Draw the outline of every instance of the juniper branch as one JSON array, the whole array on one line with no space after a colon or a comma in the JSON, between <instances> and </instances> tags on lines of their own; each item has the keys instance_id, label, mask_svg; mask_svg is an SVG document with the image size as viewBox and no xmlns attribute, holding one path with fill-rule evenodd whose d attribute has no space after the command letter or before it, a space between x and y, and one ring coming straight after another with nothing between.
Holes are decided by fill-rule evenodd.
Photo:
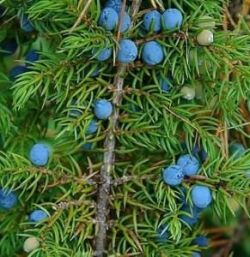
<instances>
[{"instance_id":1,"label":"juniper branch","mask_svg":"<svg viewBox=\"0 0 250 257\"><path fill-rule=\"evenodd\" d=\"M85 15L88 9L89 8L92 1L93 0L88 0L86 4L83 9L78 18L72 27L69 32L72 33L75 29L81 22Z\"/></svg>"},{"instance_id":2,"label":"juniper branch","mask_svg":"<svg viewBox=\"0 0 250 257\"><path fill-rule=\"evenodd\" d=\"M114 79L114 83L115 89L113 99L113 105L114 109L113 114L110 119L109 127L106 138L104 144L104 150L105 148L103 166L102 164L100 175L101 184L99 188L97 203L97 211L96 215L97 229L97 234L95 240L95 256L102 257L106 255L105 245L106 245L108 225L109 203L109 197L111 185L111 173L114 168L115 154L115 131L117 127L118 123L119 113L119 107L122 101L124 80L127 65L122 65L118 67L117 73ZM133 18L138 11L142 0L134 0L132 4L132 16ZM123 3L121 14L121 16L125 9L126 0ZM119 32L120 26L118 26L118 38L120 34Z\"/></svg>"}]
</instances>

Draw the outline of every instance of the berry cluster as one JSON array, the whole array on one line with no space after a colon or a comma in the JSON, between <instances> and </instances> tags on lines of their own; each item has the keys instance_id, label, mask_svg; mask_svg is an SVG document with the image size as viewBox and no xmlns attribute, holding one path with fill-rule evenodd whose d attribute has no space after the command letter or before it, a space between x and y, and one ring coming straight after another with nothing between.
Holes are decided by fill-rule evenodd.
<instances>
[{"instance_id":1,"label":"berry cluster","mask_svg":"<svg viewBox=\"0 0 250 257\"><path fill-rule=\"evenodd\" d=\"M183 21L183 17L180 11L176 9L167 9L162 15L156 10L146 13L143 18L143 29L147 31L158 32L162 30L172 30L177 29L181 27ZM121 9L121 1L108 1L105 8L103 9L99 18L99 25L105 29L111 31L115 29L119 23L119 13ZM142 59L145 64L150 65L155 65L159 64L163 61L165 54L162 46L158 42L154 41L149 41L144 44L142 48ZM136 44L132 40L128 39L122 39L119 43L118 51L117 56L117 60L121 63L128 64L136 60L138 53L138 49ZM122 23L120 27L120 32L126 32L130 28L131 24L131 19L126 11L120 18ZM112 54L112 50L109 48L105 48L99 53L98 53L96 58L101 61L107 60Z\"/></svg>"},{"instance_id":2,"label":"berry cluster","mask_svg":"<svg viewBox=\"0 0 250 257\"><path fill-rule=\"evenodd\" d=\"M1 188L0 191L0 209L3 211L7 211L13 208L17 205L17 197L15 193L10 190L5 189ZM30 252L36 249L41 245L36 237L30 237L26 239L24 243L23 248L25 252ZM29 221L34 223L40 222L48 217L48 215L45 211L41 210L34 210L29 216Z\"/></svg>"},{"instance_id":3,"label":"berry cluster","mask_svg":"<svg viewBox=\"0 0 250 257\"><path fill-rule=\"evenodd\" d=\"M157 11L151 11L145 14L143 18L143 29L150 31L159 32L162 30L172 30L180 28L183 21L183 17L180 11L176 9L167 9L162 15ZM110 0L106 2L105 7L101 12L98 23L101 26L106 30L111 31L115 30L120 22L120 32L124 33L124 32L128 31L131 26L131 19L128 13L124 12L121 16L120 14L122 6L122 2L117 0ZM164 58L164 51L161 45L155 41L145 42L142 48L142 59L145 64L150 65L156 65L161 63ZM126 38L119 41L117 56L117 61L123 64L128 64L134 62L138 56L138 48L135 42ZM94 108L94 113L97 118L103 120L108 119L112 113L112 106L110 102L104 99L96 101ZM106 61L112 56L112 48L106 48L96 52L96 59L100 61ZM168 92L170 87L169 79L165 78L160 78L160 85L163 92Z\"/></svg>"},{"instance_id":4,"label":"berry cluster","mask_svg":"<svg viewBox=\"0 0 250 257\"><path fill-rule=\"evenodd\" d=\"M155 33L158 33L162 31L172 31L180 29L183 23L183 14L177 9L173 8L169 8L161 14L158 10L153 10L146 13L143 18L142 26L142 30ZM108 31L116 30L120 21L121 25L119 26L120 32L125 33L131 28L131 18L127 12L121 13L122 1L118 0L110 0L106 2L105 7L101 12L99 19L98 24ZM162 63L165 56L164 47L156 41L152 40L143 44L140 52L142 61L146 64L152 66ZM138 57L139 50L137 44L130 39L126 38L120 40L116 57L117 61L124 64L128 64L134 62ZM213 34L211 30L215 27L215 22L209 16L204 16L199 22L200 28L205 28L197 35L197 42L201 45L205 46L210 45L213 41ZM196 93L194 88L185 85L181 90L181 94L185 100L193 100ZM96 59L100 61L106 61L112 56L112 48L105 48L100 51L95 53L96 55ZM165 78L159 77L159 83L163 92L168 92L170 88L170 84L171 79L164 77ZM106 105L103 105L103 107L110 108Z\"/></svg>"},{"instance_id":5,"label":"berry cluster","mask_svg":"<svg viewBox=\"0 0 250 257\"><path fill-rule=\"evenodd\" d=\"M200 167L200 163L198 159L192 155L188 154L180 156L180 157L177 161L177 165L172 165L163 170L163 176L164 180L168 185L175 186L179 185L183 182L184 176L189 176L196 175L198 172Z\"/></svg>"},{"instance_id":6,"label":"berry cluster","mask_svg":"<svg viewBox=\"0 0 250 257\"><path fill-rule=\"evenodd\" d=\"M28 71L32 64L33 63L39 60L39 55L37 51L33 49L29 50L24 57L24 64L15 66L10 70L10 74L9 74L11 79L14 80L20 75ZM7 38L0 43L0 49L1 55L6 56L14 55L16 52L18 48L18 44L15 38ZM20 19L19 20L20 25L20 29L26 33L33 32L34 30L33 26L29 20L26 15L22 15ZM4 16L5 10L3 7L1 7L0 18Z\"/></svg>"},{"instance_id":7,"label":"berry cluster","mask_svg":"<svg viewBox=\"0 0 250 257\"><path fill-rule=\"evenodd\" d=\"M39 55L37 51L33 49L32 49L26 54L25 59L25 65L18 65L13 67L10 71L10 77L13 81L14 80L20 75L28 71L32 64L33 63L39 60Z\"/></svg>"},{"instance_id":8,"label":"berry cluster","mask_svg":"<svg viewBox=\"0 0 250 257\"><path fill-rule=\"evenodd\" d=\"M197 147L193 147L192 154L185 154L180 156L177 160L176 164L166 167L163 171L163 179L166 184L172 187L180 186L185 177L188 178L197 175L201 167L201 162L200 160L205 161L206 157L203 150L197 149ZM182 193L181 196L181 212L183 213L180 217L183 223L184 223L191 227L197 223L203 210L207 208L211 204L212 200L212 196L211 191L209 187L202 185L196 184L191 187L191 203L186 202L186 189L180 188ZM205 238L201 236L196 239L194 243L202 247L208 246L199 242L203 239ZM196 251L192 256L201 256ZM199 159L198 156L202 157ZM193 156L196 155L197 157Z\"/></svg>"}]
</instances>

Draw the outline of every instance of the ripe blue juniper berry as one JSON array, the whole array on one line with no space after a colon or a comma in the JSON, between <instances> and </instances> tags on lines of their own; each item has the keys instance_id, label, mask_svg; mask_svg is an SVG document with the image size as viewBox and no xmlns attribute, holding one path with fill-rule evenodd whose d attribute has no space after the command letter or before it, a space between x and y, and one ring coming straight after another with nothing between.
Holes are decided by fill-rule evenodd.
<instances>
[{"instance_id":1,"label":"ripe blue juniper berry","mask_svg":"<svg viewBox=\"0 0 250 257\"><path fill-rule=\"evenodd\" d=\"M93 78L98 76L100 73L100 68L96 67L96 69L92 71L91 76L92 78L93 76Z\"/></svg>"},{"instance_id":2,"label":"ripe blue juniper berry","mask_svg":"<svg viewBox=\"0 0 250 257\"><path fill-rule=\"evenodd\" d=\"M126 12L125 11L124 16L122 20L122 23L120 31L123 33L129 30L131 23L131 19L128 13Z\"/></svg>"},{"instance_id":3,"label":"ripe blue juniper berry","mask_svg":"<svg viewBox=\"0 0 250 257\"><path fill-rule=\"evenodd\" d=\"M97 56L96 54L96 59L99 61L105 61L109 59L111 57L112 53L112 48L106 48L102 49L100 52L99 50Z\"/></svg>"},{"instance_id":4,"label":"ripe blue juniper berry","mask_svg":"<svg viewBox=\"0 0 250 257\"><path fill-rule=\"evenodd\" d=\"M192 257L201 257L201 254L197 252L193 252Z\"/></svg>"},{"instance_id":5,"label":"ripe blue juniper berry","mask_svg":"<svg viewBox=\"0 0 250 257\"><path fill-rule=\"evenodd\" d=\"M146 43L145 43L142 50L142 58L145 63L149 65L154 65L159 64L163 61L164 55L164 53L161 45L155 41L151 41Z\"/></svg>"},{"instance_id":6,"label":"ripe blue juniper berry","mask_svg":"<svg viewBox=\"0 0 250 257\"><path fill-rule=\"evenodd\" d=\"M167 78L160 78L160 80L159 81L162 92L166 93L169 92L170 88L170 86L169 79Z\"/></svg>"},{"instance_id":7,"label":"ripe blue juniper berry","mask_svg":"<svg viewBox=\"0 0 250 257\"><path fill-rule=\"evenodd\" d=\"M199 160L197 159L193 156L189 154L187 154L179 157L177 161L177 165L179 165L183 170L184 175L189 176L196 175L198 173L200 166Z\"/></svg>"},{"instance_id":8,"label":"ripe blue juniper berry","mask_svg":"<svg viewBox=\"0 0 250 257\"><path fill-rule=\"evenodd\" d=\"M193 202L196 207L201 208L205 208L209 206L209 205L212 201L212 197L210 189L208 187L199 185L194 185L192 188L191 193L191 197Z\"/></svg>"},{"instance_id":9,"label":"ripe blue juniper berry","mask_svg":"<svg viewBox=\"0 0 250 257\"><path fill-rule=\"evenodd\" d=\"M83 144L83 149L84 151L88 151L92 149L93 147L93 143L88 142L88 143Z\"/></svg>"},{"instance_id":10,"label":"ripe blue juniper berry","mask_svg":"<svg viewBox=\"0 0 250 257\"><path fill-rule=\"evenodd\" d=\"M110 31L114 30L118 23L118 21L119 17L117 12L112 8L108 7L105 7L101 12L101 14L98 21L99 25L106 29L106 30Z\"/></svg>"},{"instance_id":11,"label":"ripe blue juniper berry","mask_svg":"<svg viewBox=\"0 0 250 257\"><path fill-rule=\"evenodd\" d=\"M98 124L97 119L96 121L95 119L91 121L87 130L87 134L91 134L95 133L98 129Z\"/></svg>"},{"instance_id":12,"label":"ripe blue juniper berry","mask_svg":"<svg viewBox=\"0 0 250 257\"><path fill-rule=\"evenodd\" d=\"M0 44L1 50L1 54L6 55L13 55L16 51L18 47L18 45L15 39L14 38L12 39L5 40Z\"/></svg>"},{"instance_id":13,"label":"ripe blue juniper berry","mask_svg":"<svg viewBox=\"0 0 250 257\"><path fill-rule=\"evenodd\" d=\"M36 166L45 166L48 162L51 154L51 150L47 144L42 143L38 143L34 145L33 145L30 151L29 156L30 161Z\"/></svg>"},{"instance_id":14,"label":"ripe blue juniper berry","mask_svg":"<svg viewBox=\"0 0 250 257\"><path fill-rule=\"evenodd\" d=\"M27 62L32 63L33 63L39 60L39 56L40 57L38 52L35 50L33 49L31 50L26 54L25 59Z\"/></svg>"},{"instance_id":15,"label":"ripe blue juniper berry","mask_svg":"<svg viewBox=\"0 0 250 257\"><path fill-rule=\"evenodd\" d=\"M191 154L200 160L201 162L202 163L206 161L208 157L208 153L205 151L203 147L196 143L191 149ZM184 152L188 152L188 148L185 142L184 142L182 143L181 144L182 148Z\"/></svg>"},{"instance_id":16,"label":"ripe blue juniper berry","mask_svg":"<svg viewBox=\"0 0 250 257\"><path fill-rule=\"evenodd\" d=\"M177 165L170 165L170 166L164 169L163 172L163 179L165 183L171 186L176 186L181 184L183 180L184 176L183 171L181 167Z\"/></svg>"},{"instance_id":17,"label":"ripe blue juniper berry","mask_svg":"<svg viewBox=\"0 0 250 257\"><path fill-rule=\"evenodd\" d=\"M105 5L105 7L109 7L114 9L117 13L120 13L122 5L122 0L108 0Z\"/></svg>"},{"instance_id":18,"label":"ripe blue juniper berry","mask_svg":"<svg viewBox=\"0 0 250 257\"><path fill-rule=\"evenodd\" d=\"M127 64L132 62L137 58L138 52L137 47L134 42L128 39L124 39L119 42L119 47L118 52L117 59L119 62Z\"/></svg>"},{"instance_id":19,"label":"ripe blue juniper berry","mask_svg":"<svg viewBox=\"0 0 250 257\"><path fill-rule=\"evenodd\" d=\"M231 143L229 147L229 151L230 155L234 157L236 159L238 159L244 155L246 151L245 147L240 143L238 143L234 142L236 143Z\"/></svg>"},{"instance_id":20,"label":"ripe blue juniper berry","mask_svg":"<svg viewBox=\"0 0 250 257\"><path fill-rule=\"evenodd\" d=\"M157 10L153 10L146 13L143 18L143 26L147 31L151 31L151 30L155 32L159 32L161 29L161 15Z\"/></svg>"},{"instance_id":21,"label":"ripe blue juniper berry","mask_svg":"<svg viewBox=\"0 0 250 257\"><path fill-rule=\"evenodd\" d=\"M168 30L172 30L178 28L180 28L182 24L183 20L183 18L182 14L179 10L174 8L170 8L165 11L162 16L163 24L163 28Z\"/></svg>"},{"instance_id":22,"label":"ripe blue juniper berry","mask_svg":"<svg viewBox=\"0 0 250 257\"><path fill-rule=\"evenodd\" d=\"M34 211L30 213L29 217L29 221L34 222L39 222L47 218L48 216L46 212L42 210L34 210Z\"/></svg>"},{"instance_id":23,"label":"ripe blue juniper berry","mask_svg":"<svg viewBox=\"0 0 250 257\"><path fill-rule=\"evenodd\" d=\"M16 205L17 201L17 197L15 193L16 192L13 192L7 189L0 188L0 209L7 210L11 209L12 208Z\"/></svg>"},{"instance_id":24,"label":"ripe blue juniper berry","mask_svg":"<svg viewBox=\"0 0 250 257\"><path fill-rule=\"evenodd\" d=\"M188 214L182 214L180 217L181 220L190 226L191 226L195 225L198 221L203 210L203 209L198 208L195 206L191 206L186 204L181 208L181 212L182 211Z\"/></svg>"},{"instance_id":25,"label":"ripe blue juniper berry","mask_svg":"<svg viewBox=\"0 0 250 257\"><path fill-rule=\"evenodd\" d=\"M14 80L19 76L24 73L30 70L25 66L18 65L18 66L13 67L10 71L10 77L13 81Z\"/></svg>"},{"instance_id":26,"label":"ripe blue juniper berry","mask_svg":"<svg viewBox=\"0 0 250 257\"><path fill-rule=\"evenodd\" d=\"M20 26L23 31L27 32L31 32L35 29L34 28L32 24L26 15L23 15L20 20Z\"/></svg>"},{"instance_id":27,"label":"ripe blue juniper berry","mask_svg":"<svg viewBox=\"0 0 250 257\"><path fill-rule=\"evenodd\" d=\"M101 100L97 100L94 105L94 112L96 117L101 120L105 120L109 118L112 113L113 109L113 107L111 103L108 100L104 99L99 99Z\"/></svg>"},{"instance_id":28,"label":"ripe blue juniper berry","mask_svg":"<svg viewBox=\"0 0 250 257\"><path fill-rule=\"evenodd\" d=\"M208 239L207 237L202 235L198 235L193 242L194 245L197 245L201 247L208 247L209 244Z\"/></svg>"},{"instance_id":29,"label":"ripe blue juniper berry","mask_svg":"<svg viewBox=\"0 0 250 257\"><path fill-rule=\"evenodd\" d=\"M167 226L161 225L157 230L157 237L156 235L157 241L160 243L164 243L162 244L166 243L169 238L169 233L167 229Z\"/></svg>"}]
</instances>

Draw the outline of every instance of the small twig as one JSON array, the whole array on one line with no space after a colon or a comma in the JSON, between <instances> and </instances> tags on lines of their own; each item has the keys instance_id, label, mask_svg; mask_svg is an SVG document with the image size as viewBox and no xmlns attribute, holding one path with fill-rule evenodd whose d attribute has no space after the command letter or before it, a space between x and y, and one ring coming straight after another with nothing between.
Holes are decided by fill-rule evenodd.
<instances>
[{"instance_id":1,"label":"small twig","mask_svg":"<svg viewBox=\"0 0 250 257\"><path fill-rule=\"evenodd\" d=\"M124 73L125 67L121 66L119 69L114 82L117 87L117 89L114 94L113 104L114 108L114 112L110 119L109 129L105 140L104 147L105 150L104 155L104 160L102 168L101 166L100 178L101 184L99 188L97 203L96 221L97 225L97 232L95 242L95 251L94 256L101 257L106 256L106 251L105 249L106 245L108 225L107 218L109 213L109 209L108 205L111 183L111 174L114 168L115 154L114 152L115 148L115 136L114 132L118 124L119 110L117 107L119 106L122 100L122 88L124 79L120 76Z\"/></svg>"},{"instance_id":2,"label":"small twig","mask_svg":"<svg viewBox=\"0 0 250 257\"><path fill-rule=\"evenodd\" d=\"M153 174L153 175L135 176L124 176L113 181L113 185L116 186L124 184L130 181L136 181L149 180L157 177L157 174Z\"/></svg>"},{"instance_id":3,"label":"small twig","mask_svg":"<svg viewBox=\"0 0 250 257\"><path fill-rule=\"evenodd\" d=\"M235 28L236 26L236 24L233 19L227 6L225 6L224 10L225 8L225 13L227 18L232 26Z\"/></svg>"},{"instance_id":4,"label":"small twig","mask_svg":"<svg viewBox=\"0 0 250 257\"><path fill-rule=\"evenodd\" d=\"M142 43L148 42L153 40L169 38L169 37L174 38L180 39L187 40L187 35L183 32L179 32L177 33L171 34L173 35L159 34L153 35L147 38L138 39L136 42L137 45L144 44Z\"/></svg>"},{"instance_id":5,"label":"small twig","mask_svg":"<svg viewBox=\"0 0 250 257\"><path fill-rule=\"evenodd\" d=\"M116 38L117 42L119 42L121 35L121 30L124 19L125 14L126 0L124 0L122 6L120 13L119 17L120 15L120 17L118 25L118 29Z\"/></svg>"},{"instance_id":6,"label":"small twig","mask_svg":"<svg viewBox=\"0 0 250 257\"><path fill-rule=\"evenodd\" d=\"M70 30L69 33L72 33L75 29L81 22L85 15L92 1L93 0L87 0L87 2L78 18Z\"/></svg>"},{"instance_id":7,"label":"small twig","mask_svg":"<svg viewBox=\"0 0 250 257\"><path fill-rule=\"evenodd\" d=\"M123 96L123 92L124 78L127 66L126 65L122 65L118 67L116 75L114 79L114 85L116 89L114 92L113 101L113 106L114 110L109 123L109 127L106 138L104 144L104 159L103 164L101 168L100 175L101 184L99 188L98 196L97 201L96 219L97 229L95 241L95 249L94 256L99 257L107 256L106 246L108 225L109 203L110 191L112 179L111 178L112 171L114 170L115 154L115 131L118 125L119 111L119 107L121 104ZM132 4L132 21L139 8L142 0L134 0ZM122 10L125 11L125 7L123 4ZM118 27L118 39L120 33Z\"/></svg>"},{"instance_id":8,"label":"small twig","mask_svg":"<svg viewBox=\"0 0 250 257\"><path fill-rule=\"evenodd\" d=\"M215 227L213 228L206 228L205 231L206 233L211 234L224 234L225 232L229 232L233 230L235 228L231 227Z\"/></svg>"},{"instance_id":9,"label":"small twig","mask_svg":"<svg viewBox=\"0 0 250 257\"><path fill-rule=\"evenodd\" d=\"M250 8L250 0L243 0L242 11L241 9L241 14L244 16L248 15Z\"/></svg>"}]
</instances>

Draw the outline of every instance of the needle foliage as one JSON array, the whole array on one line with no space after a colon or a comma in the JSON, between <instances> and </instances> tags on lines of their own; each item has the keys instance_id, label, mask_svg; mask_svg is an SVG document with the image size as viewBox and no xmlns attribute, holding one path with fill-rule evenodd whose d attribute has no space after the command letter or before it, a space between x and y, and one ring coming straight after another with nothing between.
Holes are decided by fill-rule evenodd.
<instances>
[{"instance_id":1,"label":"needle foliage","mask_svg":"<svg viewBox=\"0 0 250 257\"><path fill-rule=\"evenodd\" d=\"M116 141L114 170L111 175L112 183L109 205L107 250L108 256L187 257L202 249L192 243L196 235L204 234L202 220L192 228L180 218L185 212L182 207L183 190L187 202L191 204L190 192L193 184L207 185L212 190L213 202L209 208L211 213L224 223L235 214L235 202L249 215L248 199L250 194L250 153L248 149L241 158L236 159L228 154L228 145L235 140L249 146L249 135L245 128L248 121L241 108L250 96L250 31L243 18L233 30L226 30L223 23L226 0L185 0L143 1L132 27L123 36L137 43L140 56L143 43L151 39L155 34L142 32L141 23L145 9L157 7L161 10L171 7L179 8L184 16L184 22L180 30L158 34L156 40L164 48L165 58L161 64L153 67L145 65L139 58L134 64L128 66L124 75L123 99L119 111L119 124L115 132ZM88 126L94 117L93 108L95 100L104 98L112 101L116 88L114 81L118 65L115 61L117 42L116 33L106 31L97 24L104 1L92 0L81 22L72 32L71 29L88 1L64 0L6 0L0 1L4 11L0 19L0 129L0 185L15 192L18 197L18 204L10 210L0 212L0 256L10 257L19 256L54 257L90 257L94 255L94 243L96 231L96 198L100 183L99 174L103 161L105 139L110 125L109 121L98 121L98 131L94 134L87 133ZM195 144L206 151L207 157L197 177L185 179L181 187L170 187L163 182L162 169L174 163L178 155L191 152ZM29 159L29 152L33 144L42 141L51 145L52 155L46 167L35 167ZM214 44L202 48L195 39L201 30L198 20L207 14L217 23L214 32ZM9 75L12 66L25 64L24 57L31 48L39 53L39 60L29 65L27 71L14 80ZM23 251L23 241L30 236L39 237L40 247L26 255ZM35 208L45 210L50 216L34 226L27 217ZM113 47L113 55L109 61L99 62L94 56L105 47ZM14 55L4 55L4 43L11 38L16 40L18 48ZM196 98L190 101L183 99L180 92L183 85L196 89ZM24 16L29 18L34 28L34 32L26 33L20 27L20 21ZM170 81L170 92L161 91L160 77L168 77ZM167 229L169 236L163 243L158 238L158 229L162 226ZM126 1L130 11L132 1ZM98 76L92 75L98 69Z\"/></svg>"}]
</instances>

